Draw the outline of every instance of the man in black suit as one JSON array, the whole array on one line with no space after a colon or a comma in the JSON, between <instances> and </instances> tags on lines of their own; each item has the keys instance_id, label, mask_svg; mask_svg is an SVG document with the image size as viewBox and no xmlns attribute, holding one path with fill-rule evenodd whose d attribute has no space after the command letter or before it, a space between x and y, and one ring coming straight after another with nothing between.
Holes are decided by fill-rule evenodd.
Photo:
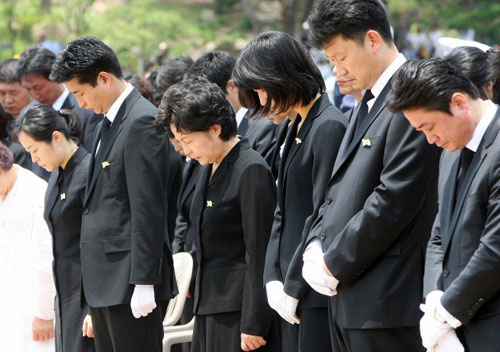
<instances>
[{"instance_id":1,"label":"man in black suit","mask_svg":"<svg viewBox=\"0 0 500 352\"><path fill-rule=\"evenodd\" d=\"M386 99L391 87L391 77L406 60L398 51L393 41L387 16L378 0L322 0L309 17L310 32L313 43L323 47L328 58L335 64L337 71L355 89L366 90L362 100L356 107L339 151L327 189L324 203L309 233L304 254L303 277L317 291L329 296L330 322L333 351L422 351L419 335L418 324L421 314L418 308L421 298L425 248L437 208L436 182L439 157L439 149L428 145L423 135L417 133L401 114L394 114L386 107Z\"/></svg>"},{"instance_id":2,"label":"man in black suit","mask_svg":"<svg viewBox=\"0 0 500 352\"><path fill-rule=\"evenodd\" d=\"M87 151L91 151L95 128L102 119L103 115L98 115L86 109L79 107L76 99L66 88L62 83L53 82L49 78L53 64L56 58L55 54L51 51L42 47L34 47L26 50L22 53L18 63L17 69L21 84L29 93L33 99L39 103L51 106L56 110L65 109L75 110L81 119L83 128L81 143Z\"/></svg>"},{"instance_id":3,"label":"man in black suit","mask_svg":"<svg viewBox=\"0 0 500 352\"><path fill-rule=\"evenodd\" d=\"M251 112L242 106L238 94L238 89L234 84L231 78L232 71L235 63L235 59L230 53L219 51L213 51L205 54L198 58L186 73L186 78L205 77L210 81L216 83L223 91L233 107L236 114L237 126L237 131L238 135L245 136L250 146L260 154L270 166L273 164L273 157L274 147L276 143L276 126L265 119L256 117L250 120Z\"/></svg>"},{"instance_id":4,"label":"man in black suit","mask_svg":"<svg viewBox=\"0 0 500 352\"><path fill-rule=\"evenodd\" d=\"M166 232L166 175L169 150L166 137L154 129L154 120L156 108L125 80L116 54L100 40L92 37L84 37L70 43L58 56L49 79L65 84L78 100L79 105L106 116L97 128L92 149L92 156L83 207L81 239L81 259L83 290L86 301L89 305L94 326L97 351L161 351L163 334L161 305L176 294L176 288L171 254Z\"/></svg>"},{"instance_id":5,"label":"man in black suit","mask_svg":"<svg viewBox=\"0 0 500 352\"><path fill-rule=\"evenodd\" d=\"M497 332L500 321L500 243L498 234L500 217L500 108L492 102L481 100L479 91L458 68L443 59L432 59L424 61L407 63L396 75L390 105L393 110L402 111L415 129L424 133L429 143L434 144L446 150L441 157L439 183L439 211L434 223L432 234L427 250L424 290L426 302L422 309L425 313L420 324L423 345L428 349L461 351L476 351L487 352L500 350L500 336Z\"/></svg>"}]
</instances>

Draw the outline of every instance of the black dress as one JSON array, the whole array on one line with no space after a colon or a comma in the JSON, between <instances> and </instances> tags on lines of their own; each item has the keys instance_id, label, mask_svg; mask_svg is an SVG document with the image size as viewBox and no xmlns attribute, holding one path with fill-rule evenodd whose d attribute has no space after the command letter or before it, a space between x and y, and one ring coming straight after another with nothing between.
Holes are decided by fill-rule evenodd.
<instances>
[{"instance_id":1,"label":"black dress","mask_svg":"<svg viewBox=\"0 0 500 352\"><path fill-rule=\"evenodd\" d=\"M79 147L70 159L64 169L60 168L51 173L46 193L44 216L53 238L53 252L54 258L53 267L54 279L57 292L55 308L56 312L56 352L90 352L95 351L93 339L82 336L82 327L84 319L89 310L84 304L82 309L81 292L80 241L80 229L83 206L82 206L90 157L83 147Z\"/></svg>"},{"instance_id":2,"label":"black dress","mask_svg":"<svg viewBox=\"0 0 500 352\"><path fill-rule=\"evenodd\" d=\"M268 344L257 351L280 351L278 338L274 336L272 312L268 305L263 283L263 273L266 248L273 220L273 213L276 203L276 189L272 173L263 158L247 144L246 139L242 139L228 154L211 177L212 165L202 166L193 201L191 211L191 219L197 236L195 240L198 262L194 300L195 324L192 346L192 352L229 352L240 351L240 334L244 333L252 335L263 336Z\"/></svg>"}]
</instances>

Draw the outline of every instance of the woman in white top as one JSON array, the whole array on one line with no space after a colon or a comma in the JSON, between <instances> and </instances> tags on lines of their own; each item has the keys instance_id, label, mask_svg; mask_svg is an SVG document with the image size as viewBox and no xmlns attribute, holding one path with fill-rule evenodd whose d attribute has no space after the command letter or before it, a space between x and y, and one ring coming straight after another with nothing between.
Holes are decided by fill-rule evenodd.
<instances>
[{"instance_id":1,"label":"woman in white top","mask_svg":"<svg viewBox=\"0 0 500 352\"><path fill-rule=\"evenodd\" d=\"M11 151L0 142L0 314L0 351L20 351L25 352L54 351L54 301L55 291L52 274L52 244L51 237L43 217L43 208L46 183L30 171L14 164Z\"/></svg>"}]
</instances>

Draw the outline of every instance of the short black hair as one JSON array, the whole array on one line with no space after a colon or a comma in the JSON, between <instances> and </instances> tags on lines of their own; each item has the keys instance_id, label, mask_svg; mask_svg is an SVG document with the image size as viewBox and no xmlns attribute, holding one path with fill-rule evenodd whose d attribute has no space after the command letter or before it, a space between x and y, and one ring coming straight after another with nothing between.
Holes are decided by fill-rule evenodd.
<instances>
[{"instance_id":1,"label":"short black hair","mask_svg":"<svg viewBox=\"0 0 500 352\"><path fill-rule=\"evenodd\" d=\"M76 77L82 84L87 83L94 87L97 85L97 77L100 72L106 72L112 74L118 78L123 78L122 68L116 55L110 47L100 40L91 36L78 39L69 43L58 55L52 68L50 79L56 82L61 83L66 82Z\"/></svg>"},{"instance_id":2,"label":"short black hair","mask_svg":"<svg viewBox=\"0 0 500 352\"><path fill-rule=\"evenodd\" d=\"M37 46L38 47L27 48L21 55L18 64L18 72L19 78L32 74L37 74L42 76L48 80L52 70L52 67L56 59L56 55L51 51L45 48Z\"/></svg>"},{"instance_id":3,"label":"short black hair","mask_svg":"<svg viewBox=\"0 0 500 352\"><path fill-rule=\"evenodd\" d=\"M388 17L386 12L379 0L321 0L313 10L308 18L309 28L309 39L312 44L317 47L323 47L329 43L333 38L339 35L345 39L353 40L361 44L368 30L373 30L379 33L386 43L390 44L393 43L393 39Z\"/></svg>"},{"instance_id":4,"label":"short black hair","mask_svg":"<svg viewBox=\"0 0 500 352\"><path fill-rule=\"evenodd\" d=\"M164 95L158 110L155 124L157 128L167 130L172 124L179 132L190 133L188 132L208 131L211 126L219 124L221 127L221 132L220 139L226 141L237 135L237 126L234 109L230 103L226 98L224 92L214 83L209 81L202 77L190 79L182 81L170 87Z\"/></svg>"},{"instance_id":5,"label":"short black hair","mask_svg":"<svg viewBox=\"0 0 500 352\"><path fill-rule=\"evenodd\" d=\"M160 93L162 94L171 86L181 81L188 70L194 63L190 57L186 56L179 56L169 60L164 64L158 68L157 74L155 80L156 86Z\"/></svg>"},{"instance_id":6,"label":"short black hair","mask_svg":"<svg viewBox=\"0 0 500 352\"><path fill-rule=\"evenodd\" d=\"M12 167L14 162L13 157L13 155L9 148L4 144L0 142L0 169L4 170L5 171L9 171Z\"/></svg>"},{"instance_id":7,"label":"short black hair","mask_svg":"<svg viewBox=\"0 0 500 352\"><path fill-rule=\"evenodd\" d=\"M7 83L13 83L20 82L20 79L17 70L18 59L11 58L1 61L0 64L0 82Z\"/></svg>"},{"instance_id":8,"label":"short black hair","mask_svg":"<svg viewBox=\"0 0 500 352\"><path fill-rule=\"evenodd\" d=\"M49 143L52 141L52 136L53 132L58 131L62 133L68 140L72 139L78 144L80 140L82 131L82 123L80 118L76 112L70 109L55 110L50 106L38 104L27 109L23 116L17 119L15 125L14 132L17 136L22 131L32 137L34 140Z\"/></svg>"},{"instance_id":9,"label":"short black hair","mask_svg":"<svg viewBox=\"0 0 500 352\"><path fill-rule=\"evenodd\" d=\"M487 54L488 54L488 72L490 81L493 82L493 91L494 99L495 103L500 104L500 49L490 49Z\"/></svg>"},{"instance_id":10,"label":"short black hair","mask_svg":"<svg viewBox=\"0 0 500 352\"><path fill-rule=\"evenodd\" d=\"M452 95L457 92L466 94L473 99L479 99L480 95L479 91L466 75L461 72L461 70L446 60L441 58L434 58L420 61L415 60L407 61L396 73L392 81L392 88L388 103L388 107L395 113L415 109L422 109L430 111L441 111L451 115L450 106Z\"/></svg>"},{"instance_id":11,"label":"short black hair","mask_svg":"<svg viewBox=\"0 0 500 352\"><path fill-rule=\"evenodd\" d=\"M307 105L315 98L317 94L325 92L325 84L320 71L313 61L306 48L289 35L283 32L266 32L259 35L245 47L237 59L233 71L233 82L238 87L240 102L252 111L252 115L265 115L270 112L272 100L274 100L276 112L283 112L297 104ZM267 92L268 98L265 106L261 105L256 89L262 89Z\"/></svg>"},{"instance_id":12,"label":"short black hair","mask_svg":"<svg viewBox=\"0 0 500 352\"><path fill-rule=\"evenodd\" d=\"M488 99L485 91L484 90L484 86L490 82L488 75L488 66L487 61L488 55L482 50L476 47L462 46L453 49L445 58L448 62L454 65L473 82L479 91L482 99Z\"/></svg>"},{"instance_id":13,"label":"short black hair","mask_svg":"<svg viewBox=\"0 0 500 352\"><path fill-rule=\"evenodd\" d=\"M235 58L229 53L221 51L213 51L206 53L197 59L187 71L185 75L185 79L192 79L198 77L203 77L219 86L226 95L227 93L227 84L230 79L235 61Z\"/></svg>"}]
</instances>

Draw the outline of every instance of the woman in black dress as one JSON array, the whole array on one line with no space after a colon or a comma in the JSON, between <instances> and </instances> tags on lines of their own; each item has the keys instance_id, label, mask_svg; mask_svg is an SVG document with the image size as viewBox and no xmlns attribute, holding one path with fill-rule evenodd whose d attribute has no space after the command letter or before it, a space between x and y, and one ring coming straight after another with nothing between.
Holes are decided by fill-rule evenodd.
<instances>
[{"instance_id":1,"label":"woman in black dress","mask_svg":"<svg viewBox=\"0 0 500 352\"><path fill-rule=\"evenodd\" d=\"M302 278L302 240L307 237L310 227L324 201L326 189L347 124L345 116L329 102L322 76L306 49L289 35L281 32L268 32L258 36L245 48L237 59L233 73L233 81L238 88L241 99L256 114L265 116L271 114L276 118L287 115L293 121L284 144L278 176L278 202L270 241L267 250L264 277L269 303L281 316L283 350L288 352L299 351L331 352L328 324L327 297L314 292Z\"/></svg>"},{"instance_id":2,"label":"woman in black dress","mask_svg":"<svg viewBox=\"0 0 500 352\"><path fill-rule=\"evenodd\" d=\"M159 109L158 124L164 127L170 127L176 138L180 141L187 156L198 161L202 165L191 208L191 221L196 235L195 239L198 263L194 301L195 325L192 346L192 352L277 351L281 350L273 344L277 341L271 337L272 312L267 304L263 282L263 272L266 248L270 233L276 199L276 191L272 174L263 158L249 146L245 139L236 137L236 123L234 111L219 86L199 78L179 83L171 87L164 96Z\"/></svg>"},{"instance_id":3,"label":"woman in black dress","mask_svg":"<svg viewBox=\"0 0 500 352\"><path fill-rule=\"evenodd\" d=\"M87 306L82 308L81 296L80 241L80 227L87 174L90 156L83 147L77 145L81 132L81 121L73 110L56 111L50 106L38 105L28 109L24 117L16 122L16 131L22 145L31 155L33 161L51 173L45 197L44 217L53 237L53 254L54 258L53 269L57 293L55 306L56 314L56 352L90 352L95 351L93 336L92 326Z\"/></svg>"}]
</instances>

